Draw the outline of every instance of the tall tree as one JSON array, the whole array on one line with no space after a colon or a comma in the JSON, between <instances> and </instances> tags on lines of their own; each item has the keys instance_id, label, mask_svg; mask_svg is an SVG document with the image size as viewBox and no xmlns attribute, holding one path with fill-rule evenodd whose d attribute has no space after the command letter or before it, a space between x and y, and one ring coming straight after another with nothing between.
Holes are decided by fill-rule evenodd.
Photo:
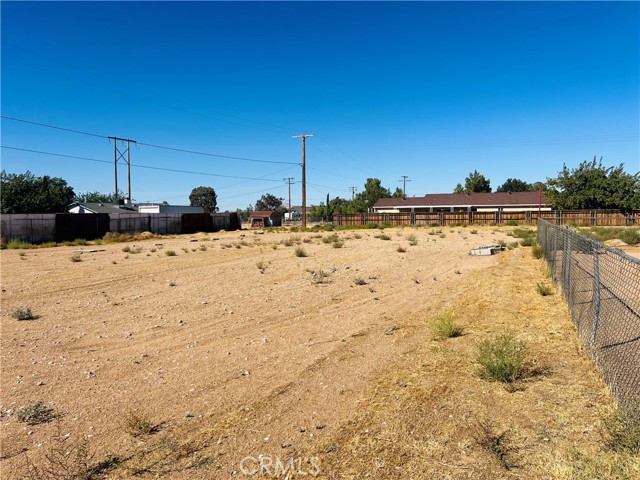
<instances>
[{"instance_id":1,"label":"tall tree","mask_svg":"<svg viewBox=\"0 0 640 480\"><path fill-rule=\"evenodd\" d=\"M487 193L491 192L490 180L483 176L475 169L473 173L472 171L465 180L465 193Z\"/></svg>"},{"instance_id":2,"label":"tall tree","mask_svg":"<svg viewBox=\"0 0 640 480\"><path fill-rule=\"evenodd\" d=\"M381 180L376 178L368 178L364 186L364 190L356 195L356 206L360 211L363 207L365 211L373 207L374 204L381 198L391 198L391 192L381 184Z\"/></svg>"},{"instance_id":3,"label":"tall tree","mask_svg":"<svg viewBox=\"0 0 640 480\"><path fill-rule=\"evenodd\" d=\"M214 213L218 211L217 202L217 194L213 188L204 186L200 186L193 189L189 197L191 207L192 206L200 206L204 208L205 213Z\"/></svg>"},{"instance_id":4,"label":"tall tree","mask_svg":"<svg viewBox=\"0 0 640 480\"><path fill-rule=\"evenodd\" d=\"M0 191L2 195L0 213L58 213L67 212L68 206L72 203L74 196L73 190L63 178L45 176L41 177L36 177L29 171L23 174L7 174L3 169L0 175Z\"/></svg>"},{"instance_id":5,"label":"tall tree","mask_svg":"<svg viewBox=\"0 0 640 480\"><path fill-rule=\"evenodd\" d=\"M624 163L616 167L605 167L602 163L602 158L597 162L595 156L592 161L584 161L576 168L570 170L565 164L556 178L548 179L549 188L545 194L554 209L618 209L624 212L640 209L640 172L633 174L629 174L624 171Z\"/></svg>"},{"instance_id":6,"label":"tall tree","mask_svg":"<svg viewBox=\"0 0 640 480\"><path fill-rule=\"evenodd\" d=\"M400 187L396 187L396 188L392 195L391 194L392 198L405 198L404 192L403 191Z\"/></svg>"},{"instance_id":7,"label":"tall tree","mask_svg":"<svg viewBox=\"0 0 640 480\"><path fill-rule=\"evenodd\" d=\"M262 196L261 198L256 201L255 206L255 211L274 211L283 216L286 211L286 207L283 206L283 198L279 198L271 194L267 193Z\"/></svg>"},{"instance_id":8,"label":"tall tree","mask_svg":"<svg viewBox=\"0 0 640 480\"><path fill-rule=\"evenodd\" d=\"M453 193L458 194L466 193L465 192L464 188L461 183L458 183L455 188L454 187Z\"/></svg>"},{"instance_id":9,"label":"tall tree","mask_svg":"<svg viewBox=\"0 0 640 480\"><path fill-rule=\"evenodd\" d=\"M508 178L505 182L496 189L497 192L517 192L534 191L535 187L531 184L519 179L513 178Z\"/></svg>"}]
</instances>

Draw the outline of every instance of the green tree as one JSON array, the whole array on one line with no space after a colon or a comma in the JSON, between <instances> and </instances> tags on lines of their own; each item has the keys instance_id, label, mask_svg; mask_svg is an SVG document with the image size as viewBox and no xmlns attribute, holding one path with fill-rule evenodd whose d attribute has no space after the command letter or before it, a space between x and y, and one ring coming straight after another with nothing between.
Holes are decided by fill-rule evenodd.
<instances>
[{"instance_id":1,"label":"green tree","mask_svg":"<svg viewBox=\"0 0 640 480\"><path fill-rule=\"evenodd\" d=\"M393 198L405 198L405 196L403 191L400 187L396 187L396 188L392 195L390 196Z\"/></svg>"},{"instance_id":2,"label":"green tree","mask_svg":"<svg viewBox=\"0 0 640 480\"><path fill-rule=\"evenodd\" d=\"M204 208L205 213L213 213L218 211L217 202L217 194L213 188L204 186L200 186L193 189L189 197L191 207L192 206L200 206Z\"/></svg>"},{"instance_id":3,"label":"green tree","mask_svg":"<svg viewBox=\"0 0 640 480\"><path fill-rule=\"evenodd\" d=\"M356 197L352 203L358 212L365 212L369 209L381 198L390 198L391 196L390 190L382 186L380 179L374 178L368 178L364 186L364 190L356 195Z\"/></svg>"},{"instance_id":4,"label":"green tree","mask_svg":"<svg viewBox=\"0 0 640 480\"><path fill-rule=\"evenodd\" d=\"M116 202L120 198L124 198L125 196L123 192L119 190L118 194L112 193L103 193L96 191L88 192L76 194L74 198L74 202L83 203L112 203Z\"/></svg>"},{"instance_id":5,"label":"green tree","mask_svg":"<svg viewBox=\"0 0 640 480\"><path fill-rule=\"evenodd\" d=\"M250 215L253 210L253 206L249 205L246 209L241 209L239 207L236 211L239 217L241 222L246 222L249 218Z\"/></svg>"},{"instance_id":6,"label":"green tree","mask_svg":"<svg viewBox=\"0 0 640 480\"><path fill-rule=\"evenodd\" d=\"M597 162L595 156L592 161L583 161L578 168L570 170L565 164L556 178L547 180L549 188L546 193L546 197L554 209L618 209L624 212L640 209L640 172L632 175L624 172L624 163L616 167L605 167L602 163L602 158Z\"/></svg>"},{"instance_id":7,"label":"green tree","mask_svg":"<svg viewBox=\"0 0 640 480\"><path fill-rule=\"evenodd\" d=\"M286 207L283 206L283 199L275 196L268 193L263 195L263 196L255 202L255 211L272 211L276 212L280 215L283 216L286 211Z\"/></svg>"},{"instance_id":8,"label":"green tree","mask_svg":"<svg viewBox=\"0 0 640 480\"><path fill-rule=\"evenodd\" d=\"M513 178L508 178L505 182L496 189L497 192L519 192L534 191L535 187L531 184L519 179Z\"/></svg>"},{"instance_id":9,"label":"green tree","mask_svg":"<svg viewBox=\"0 0 640 480\"><path fill-rule=\"evenodd\" d=\"M465 193L487 193L491 192L490 181L476 170L473 171L475 172L471 172L465 180Z\"/></svg>"},{"instance_id":10,"label":"green tree","mask_svg":"<svg viewBox=\"0 0 640 480\"><path fill-rule=\"evenodd\" d=\"M41 177L36 177L29 171L23 174L7 174L3 169L0 175L1 213L60 213L67 212L68 206L73 202L74 194L73 190L63 178L45 176Z\"/></svg>"},{"instance_id":11,"label":"green tree","mask_svg":"<svg viewBox=\"0 0 640 480\"><path fill-rule=\"evenodd\" d=\"M454 187L453 193L458 194L466 193L465 192L464 188L461 183L458 183L455 188Z\"/></svg>"}]
</instances>

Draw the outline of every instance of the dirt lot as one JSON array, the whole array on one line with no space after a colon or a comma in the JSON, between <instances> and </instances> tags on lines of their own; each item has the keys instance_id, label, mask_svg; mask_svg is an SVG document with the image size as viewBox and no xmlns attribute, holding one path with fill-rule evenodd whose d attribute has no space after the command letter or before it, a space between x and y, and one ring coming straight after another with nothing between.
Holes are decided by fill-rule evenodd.
<instances>
[{"instance_id":1,"label":"dirt lot","mask_svg":"<svg viewBox=\"0 0 640 480\"><path fill-rule=\"evenodd\" d=\"M92 478L233 478L242 478L267 458L272 462L294 460L298 474L318 472L323 478L489 478L512 476L470 439L471 413L498 414L497 429L505 424L504 411L514 419L517 442L532 453L513 475L529 478L550 478L544 466L553 460L563 472L564 454L572 445L592 449L598 446L597 421L612 404L601 381L580 349L560 295L536 296L534 283L546 280L544 266L522 247L488 257L469 257L470 247L510 239L507 229L484 228L472 234L470 228L386 229L382 239L380 230L338 231L342 247L325 242L332 233L227 232L78 247L1 251L2 301L0 420L2 424L2 478L26 478L28 462L43 470L60 445L88 445L94 465L109 456ZM540 371L518 392L478 379L471 356L479 341L506 328L531 344ZM465 324L465 336L445 342L433 342L427 321L448 308ZM17 409L40 399L52 409L52 420L34 426L17 420ZM148 419L152 426L150 434L130 435L132 419ZM19 306L29 307L37 319L17 322L10 314ZM423 450L397 451L415 444L425 441ZM71 259L80 250L100 249L96 252ZM419 439L418 432L432 431L433 437ZM413 427L401 426L404 412ZM418 404L424 416L412 417ZM296 256L295 249L303 249L307 256ZM413 403L398 402L409 395Z\"/></svg>"}]
</instances>

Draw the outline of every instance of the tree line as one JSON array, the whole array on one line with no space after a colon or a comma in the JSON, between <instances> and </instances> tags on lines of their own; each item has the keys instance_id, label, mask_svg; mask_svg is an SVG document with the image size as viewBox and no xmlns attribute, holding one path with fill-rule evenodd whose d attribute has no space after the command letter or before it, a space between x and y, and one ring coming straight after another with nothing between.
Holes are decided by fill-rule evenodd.
<instances>
[{"instance_id":1,"label":"tree line","mask_svg":"<svg viewBox=\"0 0 640 480\"><path fill-rule=\"evenodd\" d=\"M557 210L590 209L609 209L627 212L640 209L640 172L632 174L624 172L624 164L614 167L608 167L594 157L592 161L583 161L577 168L569 169L565 164L556 177L540 182L529 183L518 178L509 178L497 188L496 192L544 191L547 204ZM76 194L63 178L45 176L37 177L28 171L23 174L13 174L2 171L0 175L1 213L55 213L66 212L70 203L113 203L124 197L122 192L107 194L92 192ZM349 199L327 195L326 201L310 207L309 213L311 217L330 219L336 214L365 213L381 198L403 198L403 191L399 187L393 191L383 186L379 178L367 178L363 190ZM283 203L283 199L268 193L263 195L254 204L237 211L242 220L246 220L252 211L274 211L282 216L287 210ZM475 169L453 189L453 194L492 192L491 181ZM208 213L218 212L217 195L213 187L201 186L193 189L189 197L191 206L201 206Z\"/></svg>"}]
</instances>

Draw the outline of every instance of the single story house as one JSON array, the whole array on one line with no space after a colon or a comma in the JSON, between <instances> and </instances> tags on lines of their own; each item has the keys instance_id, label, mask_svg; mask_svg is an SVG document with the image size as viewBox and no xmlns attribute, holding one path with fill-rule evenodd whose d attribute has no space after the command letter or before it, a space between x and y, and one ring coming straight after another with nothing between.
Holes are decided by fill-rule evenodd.
<instances>
[{"instance_id":1,"label":"single story house","mask_svg":"<svg viewBox=\"0 0 640 480\"><path fill-rule=\"evenodd\" d=\"M510 212L547 211L551 210L544 197L538 192L498 192L494 193L428 194L423 197L395 198L380 198L373 207L374 213L420 213L443 212Z\"/></svg>"},{"instance_id":2,"label":"single story house","mask_svg":"<svg viewBox=\"0 0 640 480\"><path fill-rule=\"evenodd\" d=\"M280 215L276 212L272 211L255 211L250 214L249 218L250 224L252 228L257 227L265 227L282 226L282 219Z\"/></svg>"},{"instance_id":3,"label":"single story house","mask_svg":"<svg viewBox=\"0 0 640 480\"><path fill-rule=\"evenodd\" d=\"M105 213L109 214L114 213L137 213L138 211L137 205L121 203L85 203L75 202L68 206L68 213Z\"/></svg>"},{"instance_id":4,"label":"single story house","mask_svg":"<svg viewBox=\"0 0 640 480\"><path fill-rule=\"evenodd\" d=\"M148 213L194 213L198 214L205 213L203 207L199 206L187 206L177 205L157 204L147 203L145 204L138 204L138 212L147 214Z\"/></svg>"}]
</instances>

